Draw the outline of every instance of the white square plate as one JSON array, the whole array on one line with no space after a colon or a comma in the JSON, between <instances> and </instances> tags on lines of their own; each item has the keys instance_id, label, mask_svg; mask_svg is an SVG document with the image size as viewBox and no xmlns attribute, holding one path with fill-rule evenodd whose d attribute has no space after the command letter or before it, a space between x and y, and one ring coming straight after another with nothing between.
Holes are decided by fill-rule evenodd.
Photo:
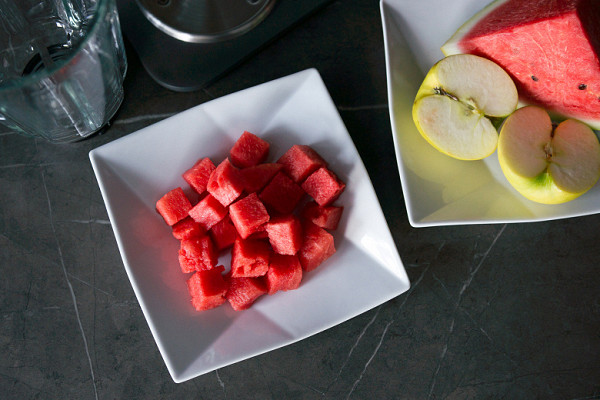
<instances>
[{"instance_id":1,"label":"white square plate","mask_svg":"<svg viewBox=\"0 0 600 400\"><path fill-rule=\"evenodd\" d=\"M399 295L409 289L409 282L365 167L317 71L310 69L205 103L91 151L90 157L107 209L126 271L159 349L174 381L181 382L210 371L297 341L341 323ZM337 252L317 269L305 274L300 289L261 297L249 310L236 312L227 304L209 311L197 312L192 308L185 281L187 277L179 269L177 253L179 244L155 209L155 202L167 191L178 186L188 187L180 175L199 158L208 156L216 162L226 158L229 149L245 129L256 134L271 143L269 160L273 161L294 144L308 144L318 151L348 186L337 202L345 207L341 222L334 234Z\"/></svg>"},{"instance_id":2,"label":"white square plate","mask_svg":"<svg viewBox=\"0 0 600 400\"><path fill-rule=\"evenodd\" d=\"M594 214L600 212L600 183L576 200L560 205L544 205L533 202L523 197L511 187L501 171L496 153L481 161L464 161L456 160L437 151L421 137L412 120L412 105L418 89L426 73L434 63L443 57L440 48L464 22L488 3L480 0L382 0L380 4L383 26L391 125L400 175L409 221L415 227L450 225L541 221Z\"/></svg>"}]
</instances>

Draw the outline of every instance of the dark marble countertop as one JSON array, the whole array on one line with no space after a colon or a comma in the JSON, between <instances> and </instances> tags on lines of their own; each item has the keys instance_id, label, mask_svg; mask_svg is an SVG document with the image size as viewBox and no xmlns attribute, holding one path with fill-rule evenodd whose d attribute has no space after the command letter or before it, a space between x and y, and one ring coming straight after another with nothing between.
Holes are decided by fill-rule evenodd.
<instances>
[{"instance_id":1,"label":"dark marble countertop","mask_svg":"<svg viewBox=\"0 0 600 400\"><path fill-rule=\"evenodd\" d=\"M0 315L0 398L15 399L600 399L600 215L538 223L412 228L408 221L393 147L386 91L385 60L379 2L374 0L332 1L206 88L184 94L168 90L152 81L129 44L124 103L109 130L74 144L60 145L0 132ZM87 152L183 110L233 92L313 67L320 73L365 164L412 285L409 291L344 323L296 343L177 384L172 381L126 275L107 213Z\"/></svg>"}]
</instances>

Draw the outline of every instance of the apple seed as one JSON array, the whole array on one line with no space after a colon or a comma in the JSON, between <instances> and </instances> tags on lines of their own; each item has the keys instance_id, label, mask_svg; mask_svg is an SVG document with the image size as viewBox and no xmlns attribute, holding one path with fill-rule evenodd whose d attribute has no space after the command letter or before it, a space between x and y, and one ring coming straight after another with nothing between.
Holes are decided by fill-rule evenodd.
<instances>
[{"instance_id":1,"label":"apple seed","mask_svg":"<svg viewBox=\"0 0 600 400\"><path fill-rule=\"evenodd\" d=\"M553 122L552 122L551 126L552 128L550 134L550 136L551 140L545 144L544 148L545 156L545 160L549 162L553 161L552 160L553 154L553 149L552 144L551 142L554 137L556 128L558 127L557 123Z\"/></svg>"},{"instance_id":2,"label":"apple seed","mask_svg":"<svg viewBox=\"0 0 600 400\"><path fill-rule=\"evenodd\" d=\"M552 159L553 154L553 150L552 146L550 142L547 142L544 147L546 161L550 162Z\"/></svg>"},{"instance_id":3,"label":"apple seed","mask_svg":"<svg viewBox=\"0 0 600 400\"><path fill-rule=\"evenodd\" d=\"M455 96L449 93L442 88L440 87L435 87L434 90L435 94L440 95L446 96L452 99L452 100L459 101L459 99Z\"/></svg>"}]
</instances>

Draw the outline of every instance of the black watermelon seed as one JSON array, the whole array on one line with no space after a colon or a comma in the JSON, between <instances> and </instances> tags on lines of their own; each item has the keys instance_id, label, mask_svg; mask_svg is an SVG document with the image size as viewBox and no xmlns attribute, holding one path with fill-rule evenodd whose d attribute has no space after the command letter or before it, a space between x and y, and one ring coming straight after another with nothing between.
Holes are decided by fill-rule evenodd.
<instances>
[{"instance_id":1,"label":"black watermelon seed","mask_svg":"<svg viewBox=\"0 0 600 400\"><path fill-rule=\"evenodd\" d=\"M580 84L578 87L579 90L585 90L587 87L587 85L585 84Z\"/></svg>"},{"instance_id":2,"label":"black watermelon seed","mask_svg":"<svg viewBox=\"0 0 600 400\"><path fill-rule=\"evenodd\" d=\"M531 78L532 80L537 82L539 80L536 76L532 75Z\"/></svg>"}]
</instances>

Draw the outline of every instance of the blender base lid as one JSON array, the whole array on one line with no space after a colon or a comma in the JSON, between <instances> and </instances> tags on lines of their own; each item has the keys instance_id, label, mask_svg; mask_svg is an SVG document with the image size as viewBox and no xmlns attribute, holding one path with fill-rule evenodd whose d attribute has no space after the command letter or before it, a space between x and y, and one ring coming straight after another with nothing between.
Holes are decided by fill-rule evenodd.
<instances>
[{"instance_id":1,"label":"blender base lid","mask_svg":"<svg viewBox=\"0 0 600 400\"><path fill-rule=\"evenodd\" d=\"M193 43L180 40L157 28L144 14L136 1L126 0L117 0L117 4L121 26L125 38L129 41L145 69L156 82L169 89L176 91L188 91L199 90L226 73L305 18L333 1L334 0L277 0L268 14L260 23L244 33L229 39L204 43ZM172 0L154 0L158 1L174 1Z\"/></svg>"},{"instance_id":2,"label":"blender base lid","mask_svg":"<svg viewBox=\"0 0 600 400\"><path fill-rule=\"evenodd\" d=\"M210 43L229 39L244 34L259 24L273 8L276 0L136 0L142 12L154 26L171 36L182 41L194 43Z\"/></svg>"}]
</instances>

